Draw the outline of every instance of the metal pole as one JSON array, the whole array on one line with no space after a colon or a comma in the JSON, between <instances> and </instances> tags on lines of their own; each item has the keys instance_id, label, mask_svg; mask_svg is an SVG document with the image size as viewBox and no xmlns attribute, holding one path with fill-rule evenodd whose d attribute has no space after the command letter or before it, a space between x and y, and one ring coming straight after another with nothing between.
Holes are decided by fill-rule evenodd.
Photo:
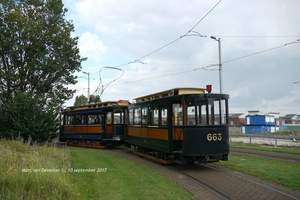
<instances>
[{"instance_id":1,"label":"metal pole","mask_svg":"<svg viewBox=\"0 0 300 200\"><path fill-rule=\"evenodd\" d=\"M220 84L219 82L220 86L220 94L223 94L223 90L222 75L222 69L221 54L221 38L218 38L217 42L218 40L219 54L219 80Z\"/></svg>"},{"instance_id":2,"label":"metal pole","mask_svg":"<svg viewBox=\"0 0 300 200\"><path fill-rule=\"evenodd\" d=\"M88 104L90 101L90 72L88 72Z\"/></svg>"},{"instance_id":3,"label":"metal pole","mask_svg":"<svg viewBox=\"0 0 300 200\"><path fill-rule=\"evenodd\" d=\"M218 38L218 40L215 36L211 36L210 38L216 40L218 42L219 58L219 78L220 90L220 94L223 94L223 90L222 75L222 68L221 53L221 38Z\"/></svg>"},{"instance_id":4,"label":"metal pole","mask_svg":"<svg viewBox=\"0 0 300 200\"><path fill-rule=\"evenodd\" d=\"M88 75L88 94L87 99L88 97L88 103L90 100L90 72L83 72L83 73Z\"/></svg>"}]
</instances>

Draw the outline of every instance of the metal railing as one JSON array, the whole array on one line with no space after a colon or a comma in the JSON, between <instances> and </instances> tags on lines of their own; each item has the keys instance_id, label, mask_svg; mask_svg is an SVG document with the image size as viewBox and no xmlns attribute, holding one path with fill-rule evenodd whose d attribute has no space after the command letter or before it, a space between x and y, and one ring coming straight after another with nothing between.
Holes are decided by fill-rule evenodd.
<instances>
[{"instance_id":1,"label":"metal railing","mask_svg":"<svg viewBox=\"0 0 300 200\"><path fill-rule=\"evenodd\" d=\"M258 144L274 146L276 147L281 146L300 147L300 136L292 136L294 135L286 136L274 135L256 134L230 134L230 142L238 142L254 144Z\"/></svg>"}]
</instances>

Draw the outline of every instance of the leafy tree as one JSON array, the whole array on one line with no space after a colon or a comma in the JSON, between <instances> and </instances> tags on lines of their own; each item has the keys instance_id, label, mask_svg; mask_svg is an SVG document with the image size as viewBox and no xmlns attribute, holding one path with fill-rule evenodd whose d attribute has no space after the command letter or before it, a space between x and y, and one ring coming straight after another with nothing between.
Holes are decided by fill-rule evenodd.
<instances>
[{"instance_id":1,"label":"leafy tree","mask_svg":"<svg viewBox=\"0 0 300 200\"><path fill-rule=\"evenodd\" d=\"M90 95L90 99L89 103L94 103L101 102L100 95Z\"/></svg>"},{"instance_id":2,"label":"leafy tree","mask_svg":"<svg viewBox=\"0 0 300 200\"><path fill-rule=\"evenodd\" d=\"M30 136L34 141L40 142L55 138L58 136L58 131L60 124L60 120L59 116L60 108L45 99L36 97L29 93L18 93L13 100L9 100L6 105L2 105L0 108L0 112L2 113L2 119L1 119L3 123L1 127L2 129L1 133L3 137L10 138L15 138L20 135L23 139L27 140Z\"/></svg>"},{"instance_id":3,"label":"leafy tree","mask_svg":"<svg viewBox=\"0 0 300 200\"><path fill-rule=\"evenodd\" d=\"M82 94L83 95L77 96L76 96L74 104L74 106L82 105L87 103L88 102L88 98Z\"/></svg>"},{"instance_id":4,"label":"leafy tree","mask_svg":"<svg viewBox=\"0 0 300 200\"><path fill-rule=\"evenodd\" d=\"M0 17L0 58L1 69L0 80L1 78L0 90L8 92L13 97L16 92L30 92L33 94L42 94L54 101L62 103L71 98L75 90L68 89L67 85L76 83L76 77L72 74L81 69L81 63L86 58L81 58L77 47L78 37L73 38L70 33L74 31L72 23L63 18L68 10L63 8L62 0L19 0L17 1L6 1L0 4L0 13L2 13Z\"/></svg>"},{"instance_id":5,"label":"leafy tree","mask_svg":"<svg viewBox=\"0 0 300 200\"><path fill-rule=\"evenodd\" d=\"M81 105L89 103L94 103L101 102L100 96L98 95L90 95L90 99L88 103L88 98L82 94L83 95L78 96L77 95L75 99L74 106L76 106Z\"/></svg>"},{"instance_id":6,"label":"leafy tree","mask_svg":"<svg viewBox=\"0 0 300 200\"><path fill-rule=\"evenodd\" d=\"M32 118L21 118L26 112L33 113L33 109L41 109L42 113L34 113L42 120L48 120L49 126L55 127L57 114L56 111L64 102L72 97L75 91L68 88L68 85L77 83L76 78L73 74L81 69L81 62L87 58L80 58L78 46L78 37L72 37L71 32L75 31L72 22L64 19L67 9L63 7L62 0L7 0L0 2L0 102L2 111L7 112L7 124L0 123L0 130L7 132L5 128L9 129L15 134L20 131L21 132L30 127L31 130L39 130L38 125ZM19 99L23 99L22 108L19 113L14 109L18 107L17 102L22 101ZM16 122L20 125L14 126ZM44 132L39 134L50 134Z\"/></svg>"}]
</instances>

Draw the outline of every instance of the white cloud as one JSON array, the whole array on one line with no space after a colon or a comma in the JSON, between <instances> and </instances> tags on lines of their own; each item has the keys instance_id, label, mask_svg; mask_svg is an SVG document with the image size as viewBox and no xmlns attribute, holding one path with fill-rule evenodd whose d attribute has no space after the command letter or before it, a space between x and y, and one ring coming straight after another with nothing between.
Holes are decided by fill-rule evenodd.
<instances>
[{"instance_id":1,"label":"white cloud","mask_svg":"<svg viewBox=\"0 0 300 200\"><path fill-rule=\"evenodd\" d=\"M106 50L106 48L103 44L101 40L99 39L98 35L90 33L91 32L86 32L82 34L82 35L79 39L79 46L80 52L83 57L88 57L88 59L92 59L96 61L101 61L101 60L105 54Z\"/></svg>"}]
</instances>

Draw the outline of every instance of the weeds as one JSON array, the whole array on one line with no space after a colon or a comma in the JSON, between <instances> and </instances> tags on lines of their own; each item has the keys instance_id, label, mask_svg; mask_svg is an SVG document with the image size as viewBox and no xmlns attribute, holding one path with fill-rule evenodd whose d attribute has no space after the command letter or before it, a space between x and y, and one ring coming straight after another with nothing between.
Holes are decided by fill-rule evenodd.
<instances>
[{"instance_id":1,"label":"weeds","mask_svg":"<svg viewBox=\"0 0 300 200\"><path fill-rule=\"evenodd\" d=\"M0 173L2 174L0 177L0 199L77 199L72 193L73 186L71 182L67 170L71 165L68 161L69 151L67 148L57 148L45 146L36 146L38 145L28 146L18 141L0 140Z\"/></svg>"}]
</instances>

